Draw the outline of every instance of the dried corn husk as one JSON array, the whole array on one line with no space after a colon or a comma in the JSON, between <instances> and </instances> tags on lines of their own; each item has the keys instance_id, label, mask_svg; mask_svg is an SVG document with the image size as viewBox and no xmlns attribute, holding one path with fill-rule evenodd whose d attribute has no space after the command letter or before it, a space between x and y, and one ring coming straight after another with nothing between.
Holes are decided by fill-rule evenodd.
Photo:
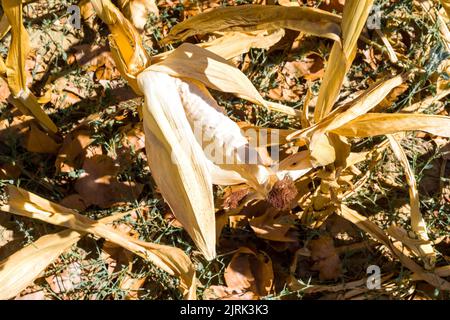
<instances>
[{"instance_id":1,"label":"dried corn husk","mask_svg":"<svg viewBox=\"0 0 450 320\"><path fill-rule=\"evenodd\" d=\"M301 31L312 35L329 38L340 43L340 30L339 25L341 18L337 15L321 10L309 7L289 8L271 5L243 5L218 8L208 12L199 14L173 27L167 37L162 40L164 44L177 40L184 40L189 37L194 35L220 31L244 31L267 30L282 28Z\"/></svg>"},{"instance_id":2,"label":"dried corn husk","mask_svg":"<svg viewBox=\"0 0 450 320\"><path fill-rule=\"evenodd\" d=\"M182 250L172 247L156 244L146 242L132 238L113 229L98 221L93 220L81 215L75 211L49 201L34 194L8 184L7 188L9 199L6 205L0 207L0 210L43 221L52 224L68 228L83 233L90 233L99 237L104 238L136 254L172 275L178 276L181 280L180 287L187 299L195 298L195 290L196 282L195 269L190 260Z\"/></svg>"},{"instance_id":3,"label":"dried corn husk","mask_svg":"<svg viewBox=\"0 0 450 320\"><path fill-rule=\"evenodd\" d=\"M216 256L215 245L215 213L213 200L212 183L205 156L192 131L183 109L182 101L177 93L178 89L172 77L164 73L147 71L138 75L138 86L145 96L145 104L143 108L143 120L146 138L146 148L152 174L162 194L174 213L205 257L210 260Z\"/></svg>"}]
</instances>

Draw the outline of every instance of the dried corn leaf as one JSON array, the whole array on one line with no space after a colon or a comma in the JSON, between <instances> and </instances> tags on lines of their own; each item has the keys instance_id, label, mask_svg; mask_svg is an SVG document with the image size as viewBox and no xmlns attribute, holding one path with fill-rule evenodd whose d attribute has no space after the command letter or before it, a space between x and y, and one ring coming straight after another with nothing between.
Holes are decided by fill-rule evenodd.
<instances>
[{"instance_id":1,"label":"dried corn leaf","mask_svg":"<svg viewBox=\"0 0 450 320\"><path fill-rule=\"evenodd\" d=\"M79 240L84 234L76 231L67 229L57 233L43 236L31 244L28 245L0 262L0 300L8 299L14 297L29 285L59 256ZM116 214L116 215L104 218L98 221L105 223L122 218L125 214Z\"/></svg>"},{"instance_id":2,"label":"dried corn leaf","mask_svg":"<svg viewBox=\"0 0 450 320\"><path fill-rule=\"evenodd\" d=\"M338 108L315 125L304 130L297 131L297 132L288 136L289 140L297 137L310 139L310 144L309 148L311 152L314 161L320 165L326 165L335 161L337 153L335 149L338 145L330 140L327 133L346 124L359 116L363 115L375 107L396 87L403 83L404 78L401 74L392 78L378 82L369 88L354 101Z\"/></svg>"},{"instance_id":3,"label":"dried corn leaf","mask_svg":"<svg viewBox=\"0 0 450 320\"><path fill-rule=\"evenodd\" d=\"M338 97L340 89L344 80L345 76L351 65L356 54L356 49L357 41L369 15L374 0L347 0L345 3L341 26L342 30L342 45L339 41L334 43L326 68L322 84L320 88L318 99L314 114L314 120L317 123L329 113Z\"/></svg>"},{"instance_id":4,"label":"dried corn leaf","mask_svg":"<svg viewBox=\"0 0 450 320\"><path fill-rule=\"evenodd\" d=\"M182 250L172 247L140 241L123 234L104 224L81 215L75 211L49 201L34 194L8 184L7 188L9 199L6 205L0 207L0 210L43 221L52 224L68 228L84 233L89 233L108 240L136 254L172 275L178 276L181 280L180 287L186 298L191 299L195 298L195 290L196 282L195 269L190 260Z\"/></svg>"},{"instance_id":5,"label":"dried corn leaf","mask_svg":"<svg viewBox=\"0 0 450 320\"><path fill-rule=\"evenodd\" d=\"M402 250L393 245L388 236L375 224L357 212L342 204L339 214L344 218L348 220L364 231L368 233L378 241L380 242L395 254L403 265L417 275L415 276L442 290L450 290L450 283L443 279L437 274L433 272L426 271L410 258L403 253Z\"/></svg>"},{"instance_id":6,"label":"dried corn leaf","mask_svg":"<svg viewBox=\"0 0 450 320\"><path fill-rule=\"evenodd\" d=\"M199 14L189 19L174 26L168 36L162 40L163 45L176 40L184 40L189 37L194 35L220 31L244 31L267 30L282 28L300 31L313 35L328 38L340 42L340 30L339 25L341 18L337 15L318 9L306 7L292 8L270 5L243 5L218 8L208 12Z\"/></svg>"},{"instance_id":7,"label":"dried corn leaf","mask_svg":"<svg viewBox=\"0 0 450 320\"><path fill-rule=\"evenodd\" d=\"M297 111L292 108L282 105L265 101L247 77L238 69L219 56L210 51L191 44L185 43L180 46L164 60L156 64L151 65L147 70L163 72L175 77L188 78L194 79L201 82L208 87L219 91L231 93L255 103L262 105L271 110L285 113L293 116L297 115Z\"/></svg>"},{"instance_id":8,"label":"dried corn leaf","mask_svg":"<svg viewBox=\"0 0 450 320\"><path fill-rule=\"evenodd\" d=\"M400 143L394 135L387 135L392 149L396 157L400 162L405 172L407 182L409 186L409 190L411 213L411 228L419 237L419 239L425 242L429 241L426 224L420 211L419 192L418 194L417 186L414 174L410 166L406 155ZM426 270L434 267L436 256L435 252L431 244L426 243L418 246L421 258L424 260Z\"/></svg>"},{"instance_id":9,"label":"dried corn leaf","mask_svg":"<svg viewBox=\"0 0 450 320\"><path fill-rule=\"evenodd\" d=\"M34 281L44 269L66 250L79 240L81 235L77 232L72 230L65 230L61 232L44 236L0 262L0 299L3 300L11 298L15 296L28 286L33 281Z\"/></svg>"},{"instance_id":10,"label":"dried corn leaf","mask_svg":"<svg viewBox=\"0 0 450 320\"><path fill-rule=\"evenodd\" d=\"M136 76L150 64L150 59L142 43L141 37L129 20L127 20L119 10L110 0L92 0L91 2L97 14L108 26L111 32L109 36L109 40L111 48L111 53L118 69L124 78L125 78L136 93L142 94L139 90L136 80Z\"/></svg>"},{"instance_id":11,"label":"dried corn leaf","mask_svg":"<svg viewBox=\"0 0 450 320\"><path fill-rule=\"evenodd\" d=\"M29 52L29 39L27 31L23 25L22 4L22 0L2 0L2 7L11 27L12 38L6 62L6 71L8 84L13 96L12 102L24 113L30 113L47 129L53 132L57 132L57 127L42 109L38 100L28 88L26 84L25 61L26 57Z\"/></svg>"},{"instance_id":12,"label":"dried corn leaf","mask_svg":"<svg viewBox=\"0 0 450 320\"><path fill-rule=\"evenodd\" d=\"M212 183L204 153L196 139L184 112L182 102L177 92L178 88L173 80L169 75L159 72L145 71L138 76L138 82L140 89L145 95L145 104L143 108L143 120L146 139L147 156L149 161L152 174L163 196L168 203L177 219L180 221L199 249L207 259L213 259L216 253L215 248L215 213L213 200Z\"/></svg>"},{"instance_id":13,"label":"dried corn leaf","mask_svg":"<svg viewBox=\"0 0 450 320\"><path fill-rule=\"evenodd\" d=\"M391 134L404 131L424 131L439 136L450 137L450 117L434 115L416 114L393 114L369 113L359 117L332 131L337 134L350 137L369 137L381 135Z\"/></svg>"}]
</instances>

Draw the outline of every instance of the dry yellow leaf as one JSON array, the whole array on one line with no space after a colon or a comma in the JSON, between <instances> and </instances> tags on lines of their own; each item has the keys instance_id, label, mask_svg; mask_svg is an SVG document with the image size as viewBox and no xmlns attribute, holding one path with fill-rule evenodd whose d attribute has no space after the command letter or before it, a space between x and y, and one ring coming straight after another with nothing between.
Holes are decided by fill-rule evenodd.
<instances>
[{"instance_id":1,"label":"dry yellow leaf","mask_svg":"<svg viewBox=\"0 0 450 320\"><path fill-rule=\"evenodd\" d=\"M6 62L6 71L8 84L14 99L11 101L25 114L31 113L48 131L57 132L57 127L42 109L38 100L28 88L26 84L25 61L26 57L29 52L29 39L28 34L22 22L23 18L22 13L22 0L2 0L2 7L11 27L12 38ZM0 69L2 67L0 62Z\"/></svg>"},{"instance_id":2,"label":"dry yellow leaf","mask_svg":"<svg viewBox=\"0 0 450 320\"><path fill-rule=\"evenodd\" d=\"M426 269L431 269L434 267L436 259L436 254L431 244L428 244L429 240L426 223L424 220L420 210L419 194L417 188L415 176L410 166L406 155L398 139L393 135L387 135L389 141L392 149L396 157L400 162L405 172L407 182L409 186L409 190L411 213L411 228L418 236L420 240L424 241L425 243L418 246L421 258L423 259Z\"/></svg>"},{"instance_id":3,"label":"dry yellow leaf","mask_svg":"<svg viewBox=\"0 0 450 320\"><path fill-rule=\"evenodd\" d=\"M77 242L84 234L76 231L67 229L57 233L43 236L0 262L0 300L9 299L17 295L30 284L59 256ZM122 218L125 214L116 214L116 215L104 218L99 221L105 224Z\"/></svg>"},{"instance_id":4,"label":"dry yellow leaf","mask_svg":"<svg viewBox=\"0 0 450 320\"><path fill-rule=\"evenodd\" d=\"M125 78L136 93L142 94L136 82L136 76L150 64L150 58L143 46L141 37L130 21L128 21L114 4L109 0L92 0L91 2L97 14L108 26L111 32L109 36L109 40L111 48L111 52L117 67L124 78Z\"/></svg>"},{"instance_id":5,"label":"dry yellow leaf","mask_svg":"<svg viewBox=\"0 0 450 320\"><path fill-rule=\"evenodd\" d=\"M404 131L424 131L439 136L446 137L450 137L450 117L445 116L418 114L393 114L369 113L359 117L332 131L337 134L349 137L369 137L373 136L391 134Z\"/></svg>"},{"instance_id":6,"label":"dry yellow leaf","mask_svg":"<svg viewBox=\"0 0 450 320\"><path fill-rule=\"evenodd\" d=\"M244 31L267 30L282 28L300 31L316 36L325 37L340 42L340 31L339 24L341 20L340 16L318 9L308 7L288 8L280 6L270 5L244 5L240 6L233 6L218 8L208 12L199 14L173 27L167 37L161 41L165 44L177 40L184 40L189 37L194 35L220 31Z\"/></svg>"},{"instance_id":7,"label":"dry yellow leaf","mask_svg":"<svg viewBox=\"0 0 450 320\"><path fill-rule=\"evenodd\" d=\"M334 43L326 68L322 84L320 88L318 99L314 114L314 121L317 123L329 113L338 97L340 90L346 74L350 67L356 54L356 49L357 41L369 15L372 6L373 0L347 0L345 3L341 26L342 30L342 44L339 42Z\"/></svg>"},{"instance_id":8,"label":"dry yellow leaf","mask_svg":"<svg viewBox=\"0 0 450 320\"><path fill-rule=\"evenodd\" d=\"M104 224L98 221L92 220L78 213L74 210L66 208L22 189L9 185L8 184L7 189L9 197L7 204L1 207L0 210L43 221L52 224L68 228L83 233L90 233L110 241L136 254L172 275L180 277L180 288L187 299L195 299L196 278L195 273L195 268L189 258L183 251L177 248L142 241L123 234Z\"/></svg>"}]
</instances>

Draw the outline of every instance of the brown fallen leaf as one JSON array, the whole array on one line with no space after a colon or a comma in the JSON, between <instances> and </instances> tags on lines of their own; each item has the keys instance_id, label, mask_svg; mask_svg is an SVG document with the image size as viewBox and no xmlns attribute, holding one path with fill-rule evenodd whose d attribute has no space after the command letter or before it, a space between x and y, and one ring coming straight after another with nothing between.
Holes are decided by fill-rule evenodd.
<instances>
[{"instance_id":1,"label":"brown fallen leaf","mask_svg":"<svg viewBox=\"0 0 450 320\"><path fill-rule=\"evenodd\" d=\"M90 134L88 130L77 130L68 134L64 140L60 149L55 164L56 169L57 173L62 172L68 173L73 171L81 166L81 162L86 154L86 149L93 141Z\"/></svg>"},{"instance_id":2,"label":"brown fallen leaf","mask_svg":"<svg viewBox=\"0 0 450 320\"><path fill-rule=\"evenodd\" d=\"M268 295L272 290L274 277L271 260L265 253L256 253L252 250L243 246L234 255L230 263L225 271L224 277L228 288L240 292L244 292L248 291L252 293L257 297L262 297Z\"/></svg>"},{"instance_id":3,"label":"brown fallen leaf","mask_svg":"<svg viewBox=\"0 0 450 320\"><path fill-rule=\"evenodd\" d=\"M85 159L83 166L84 174L83 172L75 184L75 189L81 196L86 205L96 205L102 208L107 208L117 203L133 201L137 198L142 191L144 185L133 182L121 182L116 179L119 172L119 168L115 163L113 159L105 155L94 155L93 157Z\"/></svg>"},{"instance_id":4,"label":"brown fallen leaf","mask_svg":"<svg viewBox=\"0 0 450 320\"><path fill-rule=\"evenodd\" d=\"M310 242L309 247L311 254L311 258L314 263L311 269L314 271L319 271L319 278L322 280L335 280L341 275L342 271L341 262L339 257L334 246L333 239L328 236L322 236L317 239Z\"/></svg>"},{"instance_id":5,"label":"brown fallen leaf","mask_svg":"<svg viewBox=\"0 0 450 320\"><path fill-rule=\"evenodd\" d=\"M11 93L8 86L7 82L2 78L0 78L0 103L7 103L7 99L10 95Z\"/></svg>"},{"instance_id":6,"label":"brown fallen leaf","mask_svg":"<svg viewBox=\"0 0 450 320\"><path fill-rule=\"evenodd\" d=\"M15 137L20 138L24 137L29 130L29 124L33 122L33 117L26 115L21 115L17 109L13 111L13 116L12 120L5 118L0 118L0 140L3 142L7 142L11 137Z\"/></svg>"},{"instance_id":7,"label":"brown fallen leaf","mask_svg":"<svg viewBox=\"0 0 450 320\"><path fill-rule=\"evenodd\" d=\"M52 138L47 134L43 131L38 128L35 124L31 124L30 129L27 134L25 138L25 147L29 152L44 153L56 154L58 150L60 145Z\"/></svg>"},{"instance_id":8,"label":"brown fallen leaf","mask_svg":"<svg viewBox=\"0 0 450 320\"><path fill-rule=\"evenodd\" d=\"M282 70L283 76L290 78L304 78L307 80L313 81L322 77L324 73L324 63L322 58L318 54L314 53L310 53L300 60L289 61L285 63L284 67Z\"/></svg>"},{"instance_id":9,"label":"brown fallen leaf","mask_svg":"<svg viewBox=\"0 0 450 320\"><path fill-rule=\"evenodd\" d=\"M103 47L96 45L83 44L74 47L75 52L69 56L67 60L68 64L72 64L76 62L78 65L83 67L90 71L94 72L97 80L111 80L116 79L120 77L120 73L116 67L114 60L110 52L107 47Z\"/></svg>"}]
</instances>

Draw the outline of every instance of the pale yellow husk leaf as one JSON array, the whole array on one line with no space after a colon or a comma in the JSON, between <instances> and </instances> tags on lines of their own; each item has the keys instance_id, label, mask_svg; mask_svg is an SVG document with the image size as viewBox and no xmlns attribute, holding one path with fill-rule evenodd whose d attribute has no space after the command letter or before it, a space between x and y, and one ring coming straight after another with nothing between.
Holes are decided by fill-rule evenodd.
<instances>
[{"instance_id":1,"label":"pale yellow husk leaf","mask_svg":"<svg viewBox=\"0 0 450 320\"><path fill-rule=\"evenodd\" d=\"M396 87L402 84L404 80L402 74L389 79L380 81L374 84L363 93L355 100L336 109L317 124L304 130L301 130L288 136L288 139L293 139L297 137L302 138L306 138L310 140L310 144L309 148L314 162L320 165L327 165L335 161L336 157L336 144L332 143L328 136L334 129L341 127L345 124L366 113L375 107Z\"/></svg>"},{"instance_id":2,"label":"pale yellow husk leaf","mask_svg":"<svg viewBox=\"0 0 450 320\"><path fill-rule=\"evenodd\" d=\"M205 48L227 60L235 57L247 52L252 48L268 49L282 39L285 33L284 29L276 29L274 30L262 30L250 32L227 32L222 36L211 41L198 44L198 46Z\"/></svg>"},{"instance_id":3,"label":"pale yellow husk leaf","mask_svg":"<svg viewBox=\"0 0 450 320\"><path fill-rule=\"evenodd\" d=\"M221 32L217 34L222 36L209 41L196 44L198 46L206 49L218 55L224 59L228 60L247 52L252 48L268 49L279 41L283 37L285 33L284 29L277 29L273 30L261 30L250 32ZM151 57L152 63L153 64L159 63L168 57L175 50L170 50Z\"/></svg>"},{"instance_id":4,"label":"pale yellow husk leaf","mask_svg":"<svg viewBox=\"0 0 450 320\"><path fill-rule=\"evenodd\" d=\"M189 234L198 248L209 261L215 257L215 213L213 199L212 183L207 164L206 158L200 145L196 140L185 114L182 103L175 84L167 74L153 71L146 71L138 75L138 84L145 97L145 103L143 109L143 122L145 131L147 154L152 174L163 196L171 208L174 214Z\"/></svg>"},{"instance_id":5,"label":"pale yellow husk leaf","mask_svg":"<svg viewBox=\"0 0 450 320\"><path fill-rule=\"evenodd\" d=\"M108 240L132 252L155 265L170 274L180 277L180 288L187 299L195 298L195 289L196 283L195 268L189 258L183 251L177 248L142 241L129 237L98 221L92 220L80 214L73 210L49 201L25 190L9 185L8 184L7 190L9 197L7 204L1 207L0 210L34 219L37 219L52 224L64 227L83 233L89 233Z\"/></svg>"}]
</instances>

